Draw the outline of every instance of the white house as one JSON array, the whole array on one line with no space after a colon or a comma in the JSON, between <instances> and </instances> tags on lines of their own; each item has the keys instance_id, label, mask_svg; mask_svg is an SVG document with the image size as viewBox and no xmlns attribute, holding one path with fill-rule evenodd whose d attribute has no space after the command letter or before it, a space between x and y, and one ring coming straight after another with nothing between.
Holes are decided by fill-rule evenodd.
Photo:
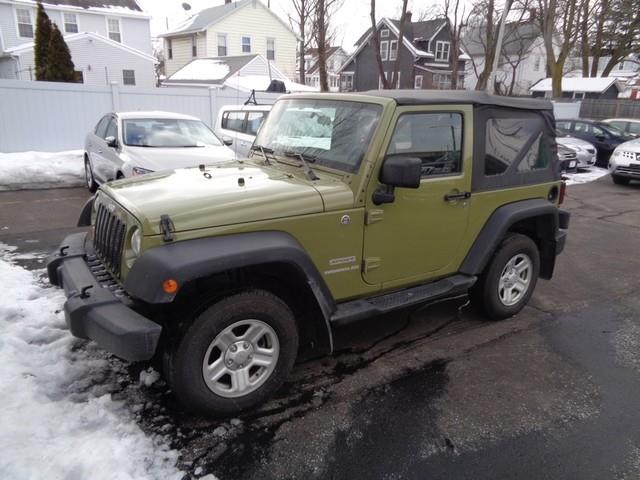
<instances>
[{"instance_id":1,"label":"white house","mask_svg":"<svg viewBox=\"0 0 640 480\"><path fill-rule=\"evenodd\" d=\"M135 0L44 0L43 5L47 14L63 34L71 52L79 81L91 85L104 85L114 81L123 85L154 86L156 82L150 30L150 18L140 7ZM0 0L0 78L27 80L35 80L34 55L34 42L37 4L35 0Z\"/></svg>"},{"instance_id":2,"label":"white house","mask_svg":"<svg viewBox=\"0 0 640 480\"><path fill-rule=\"evenodd\" d=\"M288 78L293 78L296 71L296 52L297 38L287 23L259 0L242 0L234 2L230 0L215 0L221 4L198 12L176 28L162 35L165 41L165 70L168 77L194 59L203 58L259 54L271 62Z\"/></svg>"},{"instance_id":3,"label":"white house","mask_svg":"<svg viewBox=\"0 0 640 480\"><path fill-rule=\"evenodd\" d=\"M329 48L327 52L327 62L326 60L329 90L337 93L340 89L340 69L349 56L343 48L338 46L334 46ZM320 79L318 59L319 59L317 49L313 48L308 50L305 56L305 83L318 88L320 84Z\"/></svg>"}]
</instances>

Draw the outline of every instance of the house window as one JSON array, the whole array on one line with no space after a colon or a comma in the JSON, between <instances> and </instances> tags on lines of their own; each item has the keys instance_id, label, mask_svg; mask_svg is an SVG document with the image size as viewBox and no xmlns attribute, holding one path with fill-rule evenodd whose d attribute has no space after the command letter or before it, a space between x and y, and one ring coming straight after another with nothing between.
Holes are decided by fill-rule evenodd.
<instances>
[{"instance_id":1,"label":"house window","mask_svg":"<svg viewBox=\"0 0 640 480\"><path fill-rule=\"evenodd\" d=\"M624 70L624 61L623 61L619 63L618 68L620 70Z\"/></svg>"},{"instance_id":2,"label":"house window","mask_svg":"<svg viewBox=\"0 0 640 480\"><path fill-rule=\"evenodd\" d=\"M352 91L353 89L353 74L343 74L341 78L342 86L342 91Z\"/></svg>"},{"instance_id":3,"label":"house window","mask_svg":"<svg viewBox=\"0 0 640 480\"><path fill-rule=\"evenodd\" d=\"M84 79L83 72L81 71L74 71L74 82L77 83L84 83Z\"/></svg>"},{"instance_id":4,"label":"house window","mask_svg":"<svg viewBox=\"0 0 640 480\"><path fill-rule=\"evenodd\" d=\"M78 33L79 31L77 16L77 14L73 13L67 13L63 13L64 29L65 33Z\"/></svg>"},{"instance_id":5,"label":"house window","mask_svg":"<svg viewBox=\"0 0 640 480\"><path fill-rule=\"evenodd\" d=\"M449 61L450 46L450 42L442 41L436 41L436 61Z\"/></svg>"},{"instance_id":6,"label":"house window","mask_svg":"<svg viewBox=\"0 0 640 480\"><path fill-rule=\"evenodd\" d=\"M268 61L269 60L275 60L275 39L273 38L267 38L266 42L267 46L266 52Z\"/></svg>"},{"instance_id":7,"label":"house window","mask_svg":"<svg viewBox=\"0 0 640 480\"><path fill-rule=\"evenodd\" d=\"M173 54L172 41L171 39L167 39L166 42L167 47L168 57L169 60L173 59Z\"/></svg>"},{"instance_id":8,"label":"house window","mask_svg":"<svg viewBox=\"0 0 640 480\"><path fill-rule=\"evenodd\" d=\"M438 89L451 89L451 74L433 73L433 88Z\"/></svg>"},{"instance_id":9,"label":"house window","mask_svg":"<svg viewBox=\"0 0 640 480\"><path fill-rule=\"evenodd\" d=\"M388 60L388 50L389 42L387 41L383 41L381 42L380 43L380 52L381 60L384 61Z\"/></svg>"},{"instance_id":10,"label":"house window","mask_svg":"<svg viewBox=\"0 0 640 480\"><path fill-rule=\"evenodd\" d=\"M381 38L382 36L384 38L389 37L389 31L388 29L385 29L381 30Z\"/></svg>"},{"instance_id":11,"label":"house window","mask_svg":"<svg viewBox=\"0 0 640 480\"><path fill-rule=\"evenodd\" d=\"M16 11L18 31L18 35L23 38L34 38L34 29L31 10L27 9L18 8Z\"/></svg>"},{"instance_id":12,"label":"house window","mask_svg":"<svg viewBox=\"0 0 640 480\"><path fill-rule=\"evenodd\" d=\"M227 35L225 34L218 34L217 37L217 44L218 56L227 56Z\"/></svg>"},{"instance_id":13,"label":"house window","mask_svg":"<svg viewBox=\"0 0 640 480\"><path fill-rule=\"evenodd\" d=\"M192 37L192 57L197 57L197 37L198 36L194 35Z\"/></svg>"},{"instance_id":14,"label":"house window","mask_svg":"<svg viewBox=\"0 0 640 480\"><path fill-rule=\"evenodd\" d=\"M423 83L423 75L416 75L414 81L414 88L417 89L422 89Z\"/></svg>"},{"instance_id":15,"label":"house window","mask_svg":"<svg viewBox=\"0 0 640 480\"><path fill-rule=\"evenodd\" d=\"M389 60L396 60L398 51L398 45L397 40L394 40L390 41L390 47Z\"/></svg>"},{"instance_id":16,"label":"house window","mask_svg":"<svg viewBox=\"0 0 640 480\"><path fill-rule=\"evenodd\" d=\"M585 92L574 92L573 94L573 98L576 99L580 99L580 100L585 98Z\"/></svg>"},{"instance_id":17,"label":"house window","mask_svg":"<svg viewBox=\"0 0 640 480\"><path fill-rule=\"evenodd\" d=\"M112 40L121 43L122 41L120 25L119 19L115 18L107 18L108 33L108 37Z\"/></svg>"},{"instance_id":18,"label":"house window","mask_svg":"<svg viewBox=\"0 0 640 480\"><path fill-rule=\"evenodd\" d=\"M242 52L245 53L251 53L251 37L246 36L242 36L244 37L241 37L241 42Z\"/></svg>"},{"instance_id":19,"label":"house window","mask_svg":"<svg viewBox=\"0 0 640 480\"><path fill-rule=\"evenodd\" d=\"M133 70L123 70L123 84L126 85L136 85L135 76L135 71Z\"/></svg>"}]
</instances>

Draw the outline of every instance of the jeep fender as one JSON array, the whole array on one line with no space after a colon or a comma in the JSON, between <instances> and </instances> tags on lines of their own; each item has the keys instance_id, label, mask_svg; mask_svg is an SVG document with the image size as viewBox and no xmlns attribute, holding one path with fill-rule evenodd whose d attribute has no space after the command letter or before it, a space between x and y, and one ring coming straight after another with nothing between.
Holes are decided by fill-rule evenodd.
<instances>
[{"instance_id":1,"label":"jeep fender","mask_svg":"<svg viewBox=\"0 0 640 480\"><path fill-rule=\"evenodd\" d=\"M323 317L330 343L329 348L332 348L332 336L329 324L329 318L336 309L336 304L330 291L317 269L300 243L290 234L277 231L267 231L227 235L170 243L149 250L136 260L124 282L124 289L132 296L151 304L172 303L177 293L167 294L162 287L163 280L174 279L181 286L195 280L235 269L276 263L289 265L300 272L316 300Z\"/></svg>"},{"instance_id":2,"label":"jeep fender","mask_svg":"<svg viewBox=\"0 0 640 480\"><path fill-rule=\"evenodd\" d=\"M510 229L519 222L537 218L541 220L535 231L541 252L541 278L551 278L553 271L557 250L556 245L559 226L568 226L568 213L560 211L557 206L544 199L529 199L508 204L500 207L493 212L478 235L473 245L462 264L460 272L469 275L479 275L486 267L499 244ZM562 213L562 225L560 225L560 217Z\"/></svg>"}]
</instances>

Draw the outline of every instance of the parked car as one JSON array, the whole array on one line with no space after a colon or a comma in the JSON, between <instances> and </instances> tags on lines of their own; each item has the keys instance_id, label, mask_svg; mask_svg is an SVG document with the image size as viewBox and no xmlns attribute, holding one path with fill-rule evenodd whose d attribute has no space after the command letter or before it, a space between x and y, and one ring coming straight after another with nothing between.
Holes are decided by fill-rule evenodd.
<instances>
[{"instance_id":1,"label":"parked car","mask_svg":"<svg viewBox=\"0 0 640 480\"><path fill-rule=\"evenodd\" d=\"M573 173L577 172L578 166L577 154L573 149L558 143L557 147L559 162L560 160L560 168L561 172L566 173Z\"/></svg>"},{"instance_id":2,"label":"parked car","mask_svg":"<svg viewBox=\"0 0 640 480\"><path fill-rule=\"evenodd\" d=\"M233 159L234 153L202 121L195 117L167 112L122 112L107 114L99 121L94 130L86 136L84 160L86 185L91 192L95 192L98 186L111 180L139 175L162 170L213 163Z\"/></svg>"},{"instance_id":3,"label":"parked car","mask_svg":"<svg viewBox=\"0 0 640 480\"><path fill-rule=\"evenodd\" d=\"M562 136L561 132L558 132L556 140L558 144L573 150L576 154L577 158L577 169L585 169L595 165L596 159L596 149L591 143L574 137L566 136Z\"/></svg>"},{"instance_id":4,"label":"parked car","mask_svg":"<svg viewBox=\"0 0 640 480\"><path fill-rule=\"evenodd\" d=\"M632 139L633 137L620 131L616 128L602 122L596 121L577 119L566 119L562 120L556 120L556 127L563 135L567 135L584 140L594 145L597 151L596 165L606 167L610 156L614 149L620 144Z\"/></svg>"},{"instance_id":5,"label":"parked car","mask_svg":"<svg viewBox=\"0 0 640 480\"><path fill-rule=\"evenodd\" d=\"M321 94L282 96L256 136L250 161L233 161L211 168L188 168L104 186L83 210L80 225L93 224L93 229L68 236L47 260L49 280L66 291L65 317L73 336L92 339L101 347L129 361L160 360L171 389L186 407L210 415L230 415L262 404L283 385L298 356L331 353L337 326L469 291L471 304L488 319L506 319L519 313L529 301L539 278L550 279L565 243L570 214L560 208L566 188L560 177L553 128L553 105L547 100L500 97L472 91L384 90L338 97Z\"/></svg>"},{"instance_id":6,"label":"parked car","mask_svg":"<svg viewBox=\"0 0 640 480\"><path fill-rule=\"evenodd\" d=\"M626 134L631 135L637 138L640 136L640 119L624 118L613 118L604 120L603 122L609 125L616 127L621 130Z\"/></svg>"},{"instance_id":7,"label":"parked car","mask_svg":"<svg viewBox=\"0 0 640 480\"><path fill-rule=\"evenodd\" d=\"M226 141L232 140L230 146L238 158L245 158L249 156L250 150L257 133L272 107L272 105L236 105L234 106L224 106L220 109L214 129L221 138Z\"/></svg>"},{"instance_id":8,"label":"parked car","mask_svg":"<svg viewBox=\"0 0 640 480\"><path fill-rule=\"evenodd\" d=\"M619 145L614 151L609 162L609 168L613 182L617 184L626 185L632 180L640 180L640 139L636 139Z\"/></svg>"}]
</instances>

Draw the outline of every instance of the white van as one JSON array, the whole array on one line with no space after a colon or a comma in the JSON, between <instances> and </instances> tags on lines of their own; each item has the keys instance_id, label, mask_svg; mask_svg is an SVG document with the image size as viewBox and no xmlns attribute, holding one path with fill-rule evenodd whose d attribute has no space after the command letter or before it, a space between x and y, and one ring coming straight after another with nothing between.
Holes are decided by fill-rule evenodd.
<instances>
[{"instance_id":1,"label":"white van","mask_svg":"<svg viewBox=\"0 0 640 480\"><path fill-rule=\"evenodd\" d=\"M221 107L214 129L215 133L227 143L229 139L233 141L230 147L235 153L238 158L247 158L258 130L271 109L273 105L242 105L228 106Z\"/></svg>"}]
</instances>

